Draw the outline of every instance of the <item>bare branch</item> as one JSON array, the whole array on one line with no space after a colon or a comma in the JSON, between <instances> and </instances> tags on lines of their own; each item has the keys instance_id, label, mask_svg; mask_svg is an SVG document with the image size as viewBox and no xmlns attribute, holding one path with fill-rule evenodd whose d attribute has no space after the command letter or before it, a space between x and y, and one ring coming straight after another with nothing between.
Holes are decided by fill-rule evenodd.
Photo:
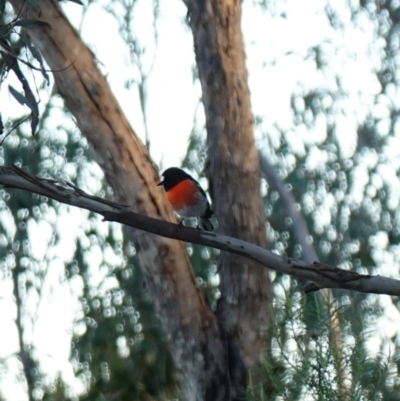
<instances>
[{"instance_id":1,"label":"bare branch","mask_svg":"<svg viewBox=\"0 0 400 401\"><path fill-rule=\"evenodd\" d=\"M286 213L292 221L293 234L296 240L300 245L302 249L302 255L305 261L311 262L312 261L316 261L318 257L312 244L307 240L311 237L306 223L300 211L296 206L296 202L291 192L287 188L284 181L279 176L274 167L270 163L265 155L261 152L259 152L261 170L266 179L271 187L278 192L281 201Z\"/></svg>"},{"instance_id":2,"label":"bare branch","mask_svg":"<svg viewBox=\"0 0 400 401\"><path fill-rule=\"evenodd\" d=\"M309 263L278 255L263 248L239 239L220 234L182 226L136 213L131 211L127 207L99 197L90 195L72 185L64 186L55 181L32 176L16 166L10 167L0 167L0 183L6 187L26 190L58 201L67 204L89 210L100 214L108 221L115 221L153 234L211 247L246 257L259 263L266 267L292 276L299 279L309 280L313 282L320 288L339 288L367 293L386 294L400 297L400 281L386 277L366 275L322 264L317 262Z\"/></svg>"}]
</instances>

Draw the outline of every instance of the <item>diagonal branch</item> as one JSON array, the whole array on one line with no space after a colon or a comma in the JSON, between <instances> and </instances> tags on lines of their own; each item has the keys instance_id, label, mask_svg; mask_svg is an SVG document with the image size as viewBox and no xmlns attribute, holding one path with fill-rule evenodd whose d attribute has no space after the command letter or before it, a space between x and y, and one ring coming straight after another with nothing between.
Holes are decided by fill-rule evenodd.
<instances>
[{"instance_id":1,"label":"diagonal branch","mask_svg":"<svg viewBox=\"0 0 400 401\"><path fill-rule=\"evenodd\" d=\"M271 187L278 192L282 204L288 216L292 221L293 234L296 240L301 246L303 259L310 262L312 261L316 261L318 257L314 248L308 239L309 239L310 235L306 222L302 214L296 206L296 202L292 193L288 190L284 181L280 177L275 169L268 160L268 159L260 150L259 154L261 170L264 176Z\"/></svg>"},{"instance_id":2,"label":"diagonal branch","mask_svg":"<svg viewBox=\"0 0 400 401\"><path fill-rule=\"evenodd\" d=\"M14 165L9 167L0 167L0 183L8 188L16 188L39 194L66 204L86 209L104 216L105 220L119 222L134 228L158 235L211 247L246 257L259 263L266 267L292 276L299 279L312 281L320 288L338 288L362 292L400 296L400 281L386 277L366 275L322 264L318 262L309 263L278 255L261 247L233 237L178 225L130 211L126 206L95 196L90 195L71 185L62 185L56 181L32 176Z\"/></svg>"}]
</instances>

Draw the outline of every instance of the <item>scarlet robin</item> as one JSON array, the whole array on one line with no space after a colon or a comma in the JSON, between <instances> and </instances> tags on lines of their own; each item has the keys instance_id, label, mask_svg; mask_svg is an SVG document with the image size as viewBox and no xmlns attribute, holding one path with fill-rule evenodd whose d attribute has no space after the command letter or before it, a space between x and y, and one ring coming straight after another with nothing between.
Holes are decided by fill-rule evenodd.
<instances>
[{"instance_id":1,"label":"scarlet robin","mask_svg":"<svg viewBox=\"0 0 400 401\"><path fill-rule=\"evenodd\" d=\"M162 185L166 192L169 201L175 212L180 216L184 218L189 217L196 217L200 218L201 223L204 229L208 231L213 231L213 226L210 219L214 213L211 208L207 198L206 194L199 184L195 179L180 168L172 167L164 171L161 175L163 179L158 185Z\"/></svg>"}]
</instances>

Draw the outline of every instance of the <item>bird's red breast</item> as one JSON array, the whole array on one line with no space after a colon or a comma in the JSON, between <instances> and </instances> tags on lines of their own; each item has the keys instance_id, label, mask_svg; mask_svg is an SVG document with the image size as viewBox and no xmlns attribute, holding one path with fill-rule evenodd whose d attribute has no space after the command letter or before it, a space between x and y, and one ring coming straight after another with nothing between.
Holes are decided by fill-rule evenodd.
<instances>
[{"instance_id":1,"label":"bird's red breast","mask_svg":"<svg viewBox=\"0 0 400 401\"><path fill-rule=\"evenodd\" d=\"M167 191L167 196L170 203L174 210L178 211L184 208L196 205L199 201L199 190L195 181L185 179L174 186Z\"/></svg>"}]
</instances>

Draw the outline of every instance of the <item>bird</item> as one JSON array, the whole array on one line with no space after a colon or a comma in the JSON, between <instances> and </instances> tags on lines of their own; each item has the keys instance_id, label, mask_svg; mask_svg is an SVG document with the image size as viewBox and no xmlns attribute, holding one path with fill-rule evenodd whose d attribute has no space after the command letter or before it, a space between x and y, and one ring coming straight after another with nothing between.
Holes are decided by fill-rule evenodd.
<instances>
[{"instance_id":1,"label":"bird","mask_svg":"<svg viewBox=\"0 0 400 401\"><path fill-rule=\"evenodd\" d=\"M167 168L161 175L162 179L158 184L158 186L163 186L166 192L167 197L173 209L183 219L179 222L182 224L184 219L188 217L195 217L199 218L203 229L207 231L213 231L214 228L210 220L210 219L214 213L211 208L205 192L194 178L183 170L176 167Z\"/></svg>"}]
</instances>

